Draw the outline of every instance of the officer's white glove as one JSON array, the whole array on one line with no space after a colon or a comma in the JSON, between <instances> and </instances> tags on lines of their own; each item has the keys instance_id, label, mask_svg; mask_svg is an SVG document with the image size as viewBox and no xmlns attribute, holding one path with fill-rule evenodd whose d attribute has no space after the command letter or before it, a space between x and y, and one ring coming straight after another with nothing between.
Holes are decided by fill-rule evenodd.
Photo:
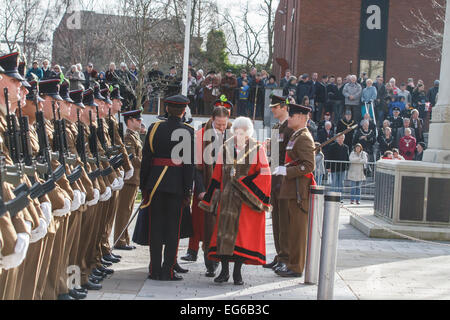
<instances>
[{"instance_id":1,"label":"officer's white glove","mask_svg":"<svg viewBox=\"0 0 450 320\"><path fill-rule=\"evenodd\" d=\"M51 211L52 213L52 207L50 202L44 202L40 204L40 207L42 211L44 216L48 226L49 225L50 225L52 218Z\"/></svg>"},{"instance_id":2,"label":"officer's white glove","mask_svg":"<svg viewBox=\"0 0 450 320\"><path fill-rule=\"evenodd\" d=\"M124 181L125 179L125 181L131 179L133 177L134 173L134 168L135 167L131 166L130 170L125 173Z\"/></svg>"},{"instance_id":3,"label":"officer's white glove","mask_svg":"<svg viewBox=\"0 0 450 320\"><path fill-rule=\"evenodd\" d=\"M120 186L120 183L118 179L116 178L111 185L111 187L110 185L112 191L116 191L119 190Z\"/></svg>"},{"instance_id":4,"label":"officer's white glove","mask_svg":"<svg viewBox=\"0 0 450 320\"><path fill-rule=\"evenodd\" d=\"M117 178L119 182L120 186L119 190L121 190L123 187L124 186L124 182L123 178L119 177L120 178Z\"/></svg>"},{"instance_id":5,"label":"officer's white glove","mask_svg":"<svg viewBox=\"0 0 450 320\"><path fill-rule=\"evenodd\" d=\"M85 192L81 192L81 205L87 204L86 203L86 194Z\"/></svg>"},{"instance_id":6,"label":"officer's white glove","mask_svg":"<svg viewBox=\"0 0 450 320\"><path fill-rule=\"evenodd\" d=\"M123 170L119 170L119 172L121 176L122 180L124 178L124 174L125 174Z\"/></svg>"},{"instance_id":7,"label":"officer's white glove","mask_svg":"<svg viewBox=\"0 0 450 320\"><path fill-rule=\"evenodd\" d=\"M10 255L1 257L1 261L0 262L3 268L6 270L12 269L18 267L22 263L26 256L30 240L30 236L26 233L17 233L17 239L14 250L14 253Z\"/></svg>"},{"instance_id":8,"label":"officer's white glove","mask_svg":"<svg viewBox=\"0 0 450 320\"><path fill-rule=\"evenodd\" d=\"M53 215L57 217L61 217L66 215L70 213L71 205L71 200L67 198L64 198L64 207L60 209L57 209L53 211Z\"/></svg>"},{"instance_id":9,"label":"officer's white glove","mask_svg":"<svg viewBox=\"0 0 450 320\"><path fill-rule=\"evenodd\" d=\"M277 166L272 174L276 176L282 175L280 176L286 176L287 174L286 167L284 166L279 166L278 168Z\"/></svg>"},{"instance_id":10,"label":"officer's white glove","mask_svg":"<svg viewBox=\"0 0 450 320\"><path fill-rule=\"evenodd\" d=\"M99 201L102 202L108 201L111 197L112 196L112 192L110 187L106 187L106 188L105 192L101 195L100 194L100 198Z\"/></svg>"},{"instance_id":11,"label":"officer's white glove","mask_svg":"<svg viewBox=\"0 0 450 320\"><path fill-rule=\"evenodd\" d=\"M100 197L100 193L98 189L94 189L94 198L90 201L87 202L88 207L89 206L93 206L97 204L99 200Z\"/></svg>"},{"instance_id":12,"label":"officer's white glove","mask_svg":"<svg viewBox=\"0 0 450 320\"><path fill-rule=\"evenodd\" d=\"M47 233L48 224L47 223L44 218L39 218L39 226L35 229L31 231L30 243L33 243L37 242L43 238L44 238Z\"/></svg>"},{"instance_id":13,"label":"officer's white glove","mask_svg":"<svg viewBox=\"0 0 450 320\"><path fill-rule=\"evenodd\" d=\"M74 190L74 194L72 203L71 204L70 211L75 211L79 209L81 205L81 192L78 190Z\"/></svg>"}]
</instances>

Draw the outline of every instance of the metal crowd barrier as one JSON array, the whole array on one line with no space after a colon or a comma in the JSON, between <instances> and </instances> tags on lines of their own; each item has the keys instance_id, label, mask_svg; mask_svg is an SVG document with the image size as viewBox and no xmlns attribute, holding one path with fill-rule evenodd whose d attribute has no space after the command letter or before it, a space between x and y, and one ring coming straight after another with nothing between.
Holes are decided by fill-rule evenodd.
<instances>
[{"instance_id":1,"label":"metal crowd barrier","mask_svg":"<svg viewBox=\"0 0 450 320\"><path fill-rule=\"evenodd\" d=\"M324 170L321 170L321 166L316 163L316 169L314 175L318 185L323 186L329 191L342 192L342 199L350 199L352 194L352 190L359 188L348 179L348 171L352 162L348 161L344 161L324 160ZM361 191L360 196L360 200L374 200L375 196L375 192L376 162L369 162L364 165L365 180L360 182L360 186Z\"/></svg>"}]
</instances>

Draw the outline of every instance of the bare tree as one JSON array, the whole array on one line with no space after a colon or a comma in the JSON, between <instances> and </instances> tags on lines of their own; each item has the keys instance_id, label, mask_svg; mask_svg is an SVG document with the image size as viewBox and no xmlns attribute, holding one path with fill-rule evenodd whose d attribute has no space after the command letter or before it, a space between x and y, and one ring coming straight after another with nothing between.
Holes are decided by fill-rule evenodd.
<instances>
[{"instance_id":1,"label":"bare tree","mask_svg":"<svg viewBox=\"0 0 450 320\"><path fill-rule=\"evenodd\" d=\"M258 27L251 23L250 20L249 2L247 1L240 14L231 15L228 9L222 16L222 26L227 36L227 48L232 56L240 58L247 66L255 66L259 60L261 52L263 51L262 38L265 27L265 25Z\"/></svg>"},{"instance_id":2,"label":"bare tree","mask_svg":"<svg viewBox=\"0 0 450 320\"><path fill-rule=\"evenodd\" d=\"M136 67L139 71L137 77L119 77L120 85L133 95L138 103L138 107L145 103L145 99L147 95L146 70L150 70L150 66L152 62L157 61L161 63L172 63L176 65L181 65L183 48L183 35L173 27L177 24L171 19L167 19L166 1L148 0L122 0L118 6L118 14L120 18L114 34L114 43L120 50L120 54L117 58L134 63Z\"/></svg>"},{"instance_id":3,"label":"bare tree","mask_svg":"<svg viewBox=\"0 0 450 320\"><path fill-rule=\"evenodd\" d=\"M263 0L263 2L259 5L259 9L260 13L258 14L264 19L262 20L267 21L266 27L267 37L267 56L268 54L266 65L266 70L270 70L272 66L273 61L274 41L274 31L275 15L277 6L279 1L273 0Z\"/></svg>"},{"instance_id":4,"label":"bare tree","mask_svg":"<svg viewBox=\"0 0 450 320\"><path fill-rule=\"evenodd\" d=\"M446 2L445 0L431 0L431 6L433 9L433 17L426 16L421 9L411 9L411 15L416 20L415 24L411 25L401 22L402 27L412 35L411 39L407 42L403 42L396 40L397 45L406 48L419 49L421 55L428 58L440 61L441 57L443 40L443 33L445 20Z\"/></svg>"}]
</instances>

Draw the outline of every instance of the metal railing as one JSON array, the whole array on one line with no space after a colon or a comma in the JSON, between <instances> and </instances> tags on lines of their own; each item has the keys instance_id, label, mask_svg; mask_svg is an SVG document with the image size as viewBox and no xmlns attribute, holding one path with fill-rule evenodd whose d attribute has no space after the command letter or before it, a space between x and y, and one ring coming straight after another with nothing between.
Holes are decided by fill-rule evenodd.
<instances>
[{"instance_id":1,"label":"metal railing","mask_svg":"<svg viewBox=\"0 0 450 320\"><path fill-rule=\"evenodd\" d=\"M375 196L375 182L376 162L369 162L365 164L357 163L358 162L343 161L325 160L323 166L316 164L316 169L314 174L317 184L325 187L327 191L342 192L342 199L349 199L353 198L356 200L374 200ZM358 182L351 181L348 176L349 170L351 165L357 165L364 173L365 178Z\"/></svg>"}]
</instances>

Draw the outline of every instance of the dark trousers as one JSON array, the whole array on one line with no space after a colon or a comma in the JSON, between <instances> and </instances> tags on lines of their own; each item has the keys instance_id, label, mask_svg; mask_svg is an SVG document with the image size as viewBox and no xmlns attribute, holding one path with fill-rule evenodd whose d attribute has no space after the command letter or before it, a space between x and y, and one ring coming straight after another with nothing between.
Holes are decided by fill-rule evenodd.
<instances>
[{"instance_id":1,"label":"dark trousers","mask_svg":"<svg viewBox=\"0 0 450 320\"><path fill-rule=\"evenodd\" d=\"M180 230L180 226L182 214L182 203L183 197L180 195L171 194L163 192L155 192L150 208L150 254L151 258L150 267L150 273L153 275L158 275L162 272L166 273L171 272L176 262ZM161 266L162 258L162 248L163 244L165 245L164 252L164 261Z\"/></svg>"}]
</instances>

